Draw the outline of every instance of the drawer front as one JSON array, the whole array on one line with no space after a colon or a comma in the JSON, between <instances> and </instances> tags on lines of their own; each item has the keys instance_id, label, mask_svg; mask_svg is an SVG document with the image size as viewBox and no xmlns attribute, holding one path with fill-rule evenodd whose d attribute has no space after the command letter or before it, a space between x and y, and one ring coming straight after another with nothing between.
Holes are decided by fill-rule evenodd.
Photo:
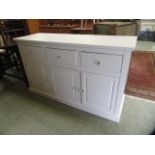
<instances>
[{"instance_id":1,"label":"drawer front","mask_svg":"<svg viewBox=\"0 0 155 155\"><path fill-rule=\"evenodd\" d=\"M61 49L55 49L47 48L46 50L49 63L50 62L55 63L60 65L61 64L63 65L76 66L79 64L79 52L77 51L73 51Z\"/></svg>"},{"instance_id":2,"label":"drawer front","mask_svg":"<svg viewBox=\"0 0 155 155\"><path fill-rule=\"evenodd\" d=\"M119 75L121 71L121 68L123 56L111 55L105 54L101 54L91 53L81 52L81 64L82 68L86 69L85 70L102 73L106 73L110 75Z\"/></svg>"},{"instance_id":3,"label":"drawer front","mask_svg":"<svg viewBox=\"0 0 155 155\"><path fill-rule=\"evenodd\" d=\"M20 45L21 51L21 53L20 51L23 61L26 59L26 61L30 61L28 60L33 61L45 62L45 48L43 47L34 46L22 45L21 47Z\"/></svg>"}]
</instances>

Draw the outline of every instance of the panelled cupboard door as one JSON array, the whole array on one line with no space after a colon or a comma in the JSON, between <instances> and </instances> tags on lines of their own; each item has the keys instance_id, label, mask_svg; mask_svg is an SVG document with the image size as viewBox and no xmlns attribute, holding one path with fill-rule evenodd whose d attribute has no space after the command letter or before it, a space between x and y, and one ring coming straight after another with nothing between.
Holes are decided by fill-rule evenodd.
<instances>
[{"instance_id":1,"label":"panelled cupboard door","mask_svg":"<svg viewBox=\"0 0 155 155\"><path fill-rule=\"evenodd\" d=\"M69 101L75 101L79 102L80 100L80 95L79 91L80 83L80 75L78 71L76 71L59 67L51 67L50 72L50 83L52 91L57 97L59 97L64 100Z\"/></svg>"},{"instance_id":2,"label":"panelled cupboard door","mask_svg":"<svg viewBox=\"0 0 155 155\"><path fill-rule=\"evenodd\" d=\"M82 73L82 104L83 104L99 111L109 112L113 112L114 111L116 95L117 91L118 81L120 81L116 78L108 77L100 75L83 72Z\"/></svg>"},{"instance_id":3,"label":"panelled cupboard door","mask_svg":"<svg viewBox=\"0 0 155 155\"><path fill-rule=\"evenodd\" d=\"M25 65L26 69L25 67L27 74L30 86L31 87L38 90L43 91L45 91L46 93L47 89L47 78L46 69L44 64L29 62Z\"/></svg>"}]
</instances>

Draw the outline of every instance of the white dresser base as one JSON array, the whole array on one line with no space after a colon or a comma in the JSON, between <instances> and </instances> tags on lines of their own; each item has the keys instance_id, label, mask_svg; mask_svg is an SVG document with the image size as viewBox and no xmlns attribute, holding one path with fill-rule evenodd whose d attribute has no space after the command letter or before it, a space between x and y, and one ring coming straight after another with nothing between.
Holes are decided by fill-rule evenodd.
<instances>
[{"instance_id":1,"label":"white dresser base","mask_svg":"<svg viewBox=\"0 0 155 155\"><path fill-rule=\"evenodd\" d=\"M106 36L90 35L56 34L51 34L37 33L39 34L28 35L28 36L16 38L20 53L29 83L29 90L70 106L116 122L119 122L122 110L124 99L124 94L132 52L135 47L137 38L134 36Z\"/></svg>"}]
</instances>

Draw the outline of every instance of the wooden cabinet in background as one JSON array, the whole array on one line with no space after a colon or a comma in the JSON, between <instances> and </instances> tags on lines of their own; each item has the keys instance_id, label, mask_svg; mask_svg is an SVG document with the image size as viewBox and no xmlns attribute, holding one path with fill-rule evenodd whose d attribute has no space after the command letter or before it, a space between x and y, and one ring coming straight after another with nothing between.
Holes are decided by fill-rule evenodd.
<instances>
[{"instance_id":1,"label":"wooden cabinet in background","mask_svg":"<svg viewBox=\"0 0 155 155\"><path fill-rule=\"evenodd\" d=\"M27 19L27 23L29 31L30 34L39 32L48 33L70 33L87 34L92 34L93 32L93 21L91 20L86 20L86 22L84 25L83 22L79 19Z\"/></svg>"},{"instance_id":2,"label":"wooden cabinet in background","mask_svg":"<svg viewBox=\"0 0 155 155\"><path fill-rule=\"evenodd\" d=\"M30 35L31 34L39 32L52 33L71 33L71 29L77 26L76 22L75 25L74 23L73 25L72 20L63 20L57 19L59 20L54 19L56 20L48 19L27 19L27 24Z\"/></svg>"},{"instance_id":3,"label":"wooden cabinet in background","mask_svg":"<svg viewBox=\"0 0 155 155\"><path fill-rule=\"evenodd\" d=\"M39 27L39 19L27 19L27 23L28 29L30 34L40 32Z\"/></svg>"},{"instance_id":4,"label":"wooden cabinet in background","mask_svg":"<svg viewBox=\"0 0 155 155\"><path fill-rule=\"evenodd\" d=\"M41 32L45 33L43 32L48 33L71 33L71 28L72 30L73 26L61 26L63 27L57 26L50 26L46 25L48 26L40 26L40 32Z\"/></svg>"}]
</instances>

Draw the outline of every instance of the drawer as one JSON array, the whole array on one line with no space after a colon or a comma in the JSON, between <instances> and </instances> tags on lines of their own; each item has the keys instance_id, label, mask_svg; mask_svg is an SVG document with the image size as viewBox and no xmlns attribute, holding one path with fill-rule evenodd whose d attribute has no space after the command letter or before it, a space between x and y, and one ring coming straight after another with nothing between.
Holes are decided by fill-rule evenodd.
<instances>
[{"instance_id":1,"label":"drawer","mask_svg":"<svg viewBox=\"0 0 155 155\"><path fill-rule=\"evenodd\" d=\"M123 58L123 56L115 55L101 54L91 53L81 52L81 64L82 68L86 70L95 72L100 73L105 73L111 75L119 75L121 71L121 67Z\"/></svg>"},{"instance_id":2,"label":"drawer","mask_svg":"<svg viewBox=\"0 0 155 155\"><path fill-rule=\"evenodd\" d=\"M32 61L36 61L45 62L45 48L43 47L34 46L22 45L21 47L20 45L21 51L21 53L20 51L23 61L26 59L26 61L30 61L28 60Z\"/></svg>"},{"instance_id":3,"label":"drawer","mask_svg":"<svg viewBox=\"0 0 155 155\"><path fill-rule=\"evenodd\" d=\"M78 51L74 51L62 49L58 49L46 48L47 55L48 59L49 62L57 64L61 65L59 64L70 66L77 66L79 63L79 53Z\"/></svg>"}]
</instances>

